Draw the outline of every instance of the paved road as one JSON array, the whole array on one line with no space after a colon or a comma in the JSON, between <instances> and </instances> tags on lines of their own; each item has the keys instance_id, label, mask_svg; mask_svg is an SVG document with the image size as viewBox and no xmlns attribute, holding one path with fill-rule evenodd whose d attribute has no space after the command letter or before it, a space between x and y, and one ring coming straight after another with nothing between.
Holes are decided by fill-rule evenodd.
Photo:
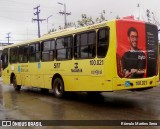
<instances>
[{"instance_id":1,"label":"paved road","mask_svg":"<svg viewBox=\"0 0 160 129\"><path fill-rule=\"evenodd\" d=\"M160 87L158 87L148 90L140 92L123 91L104 93L98 96L89 96L85 93L74 93L67 95L65 99L58 99L54 97L51 93L47 94L42 94L39 89L23 87L20 92L15 92L13 88L8 85L3 85L1 81L0 92L0 119L35 120L160 120ZM92 127L88 126L89 127L84 127L76 126L78 127L68 126L58 126L53 129L76 129L74 128L83 129L109 129L124 129L124 128L128 129L128 127L117 127L113 126L109 127L105 127L101 126L101 127L96 126ZM159 129L160 127L153 126L149 127L146 126L142 127L138 126L136 127L129 127L136 129L142 128L151 129ZM42 127L47 129L52 127Z\"/></svg>"}]
</instances>

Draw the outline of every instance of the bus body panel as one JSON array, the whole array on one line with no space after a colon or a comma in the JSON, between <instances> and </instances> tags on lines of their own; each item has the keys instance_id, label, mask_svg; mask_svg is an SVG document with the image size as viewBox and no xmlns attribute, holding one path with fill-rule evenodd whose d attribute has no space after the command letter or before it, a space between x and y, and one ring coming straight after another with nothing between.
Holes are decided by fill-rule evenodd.
<instances>
[{"instance_id":1,"label":"bus body panel","mask_svg":"<svg viewBox=\"0 0 160 129\"><path fill-rule=\"evenodd\" d=\"M17 84L20 85L29 86L50 89L52 89L52 86L55 76L61 76L64 84L64 90L67 91L109 91L122 90L137 89L158 86L158 72L155 76L149 77L139 78L133 79L135 78L130 78L120 77L119 72L119 63L117 63L117 51L121 51L123 44L119 50L119 45L120 37L125 35L123 34L123 30L119 31L126 24L131 26L136 24L136 25L140 26L145 23L137 21L119 20L118 23L120 23L121 27L117 27L117 19L109 22L101 23L100 24L69 31L64 32L60 33L55 33L55 35L51 35L45 36L35 41L40 43L42 46L42 42L46 40L53 39L68 35L72 35L73 37L77 34L84 32L92 31L94 30L97 35L100 28L109 28L109 47L105 57L101 58L96 55L95 57L87 59L76 59L74 58L66 60L57 60L55 59L51 61L45 61L47 62L41 60L37 62L16 63L9 64L7 68L4 69L2 74L4 83L10 83L12 74L16 74ZM5 48L9 48L24 45L20 44L18 45L13 45ZM23 43L28 45L36 42L34 41ZM96 39L96 46L98 42ZM124 36L127 38L127 35Z\"/></svg>"},{"instance_id":2,"label":"bus body panel","mask_svg":"<svg viewBox=\"0 0 160 129\"><path fill-rule=\"evenodd\" d=\"M10 76L7 71L9 70L6 69L2 71L2 76L4 85L5 84L10 84Z\"/></svg>"}]
</instances>

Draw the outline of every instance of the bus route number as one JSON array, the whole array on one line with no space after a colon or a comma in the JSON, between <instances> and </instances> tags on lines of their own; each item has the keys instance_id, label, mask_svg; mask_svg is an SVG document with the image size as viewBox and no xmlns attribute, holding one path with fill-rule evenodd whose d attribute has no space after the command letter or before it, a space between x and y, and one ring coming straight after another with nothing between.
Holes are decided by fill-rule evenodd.
<instances>
[{"instance_id":1,"label":"bus route number","mask_svg":"<svg viewBox=\"0 0 160 129\"><path fill-rule=\"evenodd\" d=\"M90 65L104 65L104 61L102 60L90 60Z\"/></svg>"},{"instance_id":2,"label":"bus route number","mask_svg":"<svg viewBox=\"0 0 160 129\"><path fill-rule=\"evenodd\" d=\"M54 68L60 68L60 63L54 63Z\"/></svg>"}]
</instances>

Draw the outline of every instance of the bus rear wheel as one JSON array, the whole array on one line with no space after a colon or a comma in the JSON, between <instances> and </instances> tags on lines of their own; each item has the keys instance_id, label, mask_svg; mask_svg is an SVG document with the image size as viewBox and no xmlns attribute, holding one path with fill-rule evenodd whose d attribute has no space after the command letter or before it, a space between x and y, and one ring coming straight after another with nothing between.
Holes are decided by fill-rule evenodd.
<instances>
[{"instance_id":1,"label":"bus rear wheel","mask_svg":"<svg viewBox=\"0 0 160 129\"><path fill-rule=\"evenodd\" d=\"M14 75L12 82L13 86L16 91L19 91L21 89L21 85L17 85L17 81L15 76Z\"/></svg>"},{"instance_id":2,"label":"bus rear wheel","mask_svg":"<svg viewBox=\"0 0 160 129\"><path fill-rule=\"evenodd\" d=\"M55 96L55 97L59 98L63 98L64 96L64 84L62 79L60 78L56 78L53 83L53 92Z\"/></svg>"}]
</instances>

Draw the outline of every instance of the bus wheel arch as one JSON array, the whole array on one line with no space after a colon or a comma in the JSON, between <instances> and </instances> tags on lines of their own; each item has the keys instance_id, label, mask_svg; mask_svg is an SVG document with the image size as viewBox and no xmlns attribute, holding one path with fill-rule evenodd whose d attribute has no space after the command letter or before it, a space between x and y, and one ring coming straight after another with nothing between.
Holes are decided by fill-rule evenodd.
<instances>
[{"instance_id":1,"label":"bus wheel arch","mask_svg":"<svg viewBox=\"0 0 160 129\"><path fill-rule=\"evenodd\" d=\"M10 83L13 83L13 79L15 75L14 73L11 73L10 79Z\"/></svg>"},{"instance_id":2,"label":"bus wheel arch","mask_svg":"<svg viewBox=\"0 0 160 129\"><path fill-rule=\"evenodd\" d=\"M52 79L52 86L53 92L55 96L55 97L59 98L63 98L64 96L65 91L64 82L62 76L59 74L55 74Z\"/></svg>"},{"instance_id":3,"label":"bus wheel arch","mask_svg":"<svg viewBox=\"0 0 160 129\"><path fill-rule=\"evenodd\" d=\"M14 89L17 91L19 91L21 89L21 85L17 85L17 81L16 76L13 72L12 74L11 72L10 83L13 84Z\"/></svg>"}]
</instances>

